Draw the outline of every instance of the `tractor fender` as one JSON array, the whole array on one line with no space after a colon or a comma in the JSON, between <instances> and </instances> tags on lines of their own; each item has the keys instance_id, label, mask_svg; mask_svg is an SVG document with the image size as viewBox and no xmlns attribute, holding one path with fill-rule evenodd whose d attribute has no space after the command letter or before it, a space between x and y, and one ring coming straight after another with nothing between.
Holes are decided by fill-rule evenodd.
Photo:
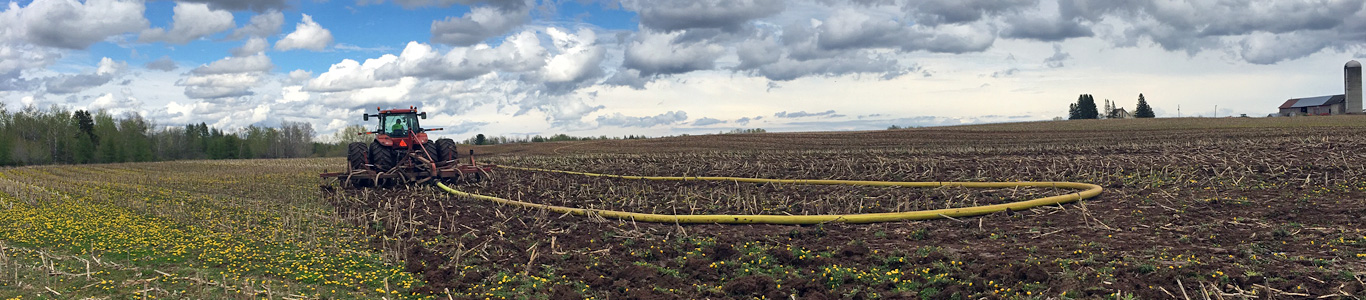
<instances>
[{"instance_id":1,"label":"tractor fender","mask_svg":"<svg viewBox=\"0 0 1366 300\"><path fill-rule=\"evenodd\" d=\"M386 135L379 134L381 135L377 135L375 140L381 145L382 145L386 147L393 147L395 143L394 139Z\"/></svg>"}]
</instances>

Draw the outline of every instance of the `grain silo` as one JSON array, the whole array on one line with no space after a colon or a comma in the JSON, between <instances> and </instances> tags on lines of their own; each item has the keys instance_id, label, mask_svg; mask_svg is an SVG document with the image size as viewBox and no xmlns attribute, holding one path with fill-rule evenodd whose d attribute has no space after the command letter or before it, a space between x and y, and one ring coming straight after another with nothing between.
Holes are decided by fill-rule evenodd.
<instances>
[{"instance_id":1,"label":"grain silo","mask_svg":"<svg viewBox=\"0 0 1366 300\"><path fill-rule=\"evenodd\" d=\"M1345 89L1345 112L1351 114L1358 114L1363 112L1362 101L1362 67L1360 63L1355 60L1348 61L1344 67Z\"/></svg>"}]
</instances>

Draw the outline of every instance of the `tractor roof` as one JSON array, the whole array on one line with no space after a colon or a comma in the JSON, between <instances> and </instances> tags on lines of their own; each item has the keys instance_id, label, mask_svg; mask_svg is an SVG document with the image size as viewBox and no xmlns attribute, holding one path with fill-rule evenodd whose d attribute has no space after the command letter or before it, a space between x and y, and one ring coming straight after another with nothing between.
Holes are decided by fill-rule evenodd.
<instances>
[{"instance_id":1,"label":"tractor roof","mask_svg":"<svg viewBox=\"0 0 1366 300\"><path fill-rule=\"evenodd\" d=\"M380 113L383 114L388 114L407 113L415 113L418 111L415 109L391 109L389 110L381 110Z\"/></svg>"}]
</instances>

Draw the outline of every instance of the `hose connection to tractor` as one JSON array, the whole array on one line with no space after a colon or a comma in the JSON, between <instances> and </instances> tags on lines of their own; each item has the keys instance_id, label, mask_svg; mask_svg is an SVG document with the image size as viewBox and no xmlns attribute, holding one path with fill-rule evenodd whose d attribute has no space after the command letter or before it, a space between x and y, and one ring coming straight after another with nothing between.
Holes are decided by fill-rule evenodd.
<instances>
[{"instance_id":1,"label":"hose connection to tractor","mask_svg":"<svg viewBox=\"0 0 1366 300\"><path fill-rule=\"evenodd\" d=\"M437 182L438 187L453 195L522 207L547 210L558 213L646 222L689 224L814 224L835 222L846 223L872 223L976 216L1005 211L1020 211L1041 206L1068 203L1095 197L1104 190L1101 186L1087 183L1065 182L907 182L839 180L782 179L683 176L677 177L655 176L630 176L508 166L497 166L505 169L636 180L681 181L722 181L756 183L898 187L954 187L977 188L1046 187L1080 190L1073 193L1007 203L968 207L902 212L826 215L672 215L575 208L525 202L459 191Z\"/></svg>"}]
</instances>

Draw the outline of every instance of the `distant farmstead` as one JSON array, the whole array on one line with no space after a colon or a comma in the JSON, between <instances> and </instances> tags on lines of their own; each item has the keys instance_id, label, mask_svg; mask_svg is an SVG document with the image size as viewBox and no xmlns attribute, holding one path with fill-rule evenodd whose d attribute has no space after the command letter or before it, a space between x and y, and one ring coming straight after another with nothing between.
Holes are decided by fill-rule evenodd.
<instances>
[{"instance_id":1,"label":"distant farmstead","mask_svg":"<svg viewBox=\"0 0 1366 300\"><path fill-rule=\"evenodd\" d=\"M1344 65L1344 94L1302 98L1296 98L1287 100L1280 106L1277 115L1284 116L1323 115L1356 114L1363 114L1362 103L1362 66L1357 60L1351 60Z\"/></svg>"},{"instance_id":2,"label":"distant farmstead","mask_svg":"<svg viewBox=\"0 0 1366 300\"><path fill-rule=\"evenodd\" d=\"M1116 108L1107 116L1112 116L1109 118L1122 119L1132 119L1136 117L1132 114L1134 113L1129 112L1123 108Z\"/></svg>"}]
</instances>

